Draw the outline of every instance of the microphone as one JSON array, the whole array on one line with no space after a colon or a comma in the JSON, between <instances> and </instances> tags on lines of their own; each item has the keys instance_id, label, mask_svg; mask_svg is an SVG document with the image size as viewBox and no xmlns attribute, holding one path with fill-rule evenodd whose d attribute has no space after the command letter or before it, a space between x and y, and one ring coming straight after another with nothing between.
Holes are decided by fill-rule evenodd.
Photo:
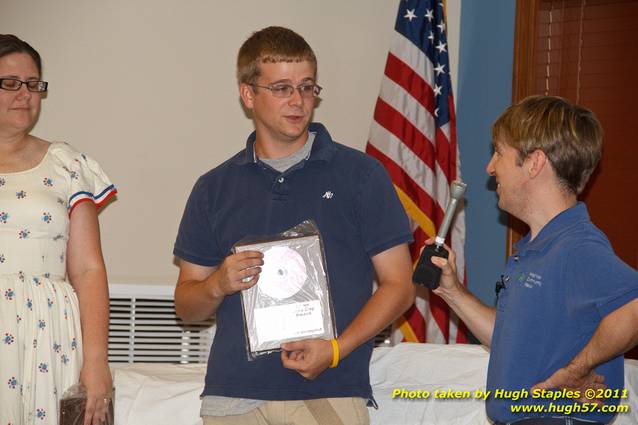
<instances>
[{"instance_id":1,"label":"microphone","mask_svg":"<svg viewBox=\"0 0 638 425\"><path fill-rule=\"evenodd\" d=\"M450 199L444 215L443 221L436 236L434 244L426 246L423 250L413 274L412 279L414 283L430 289L434 289L438 288L441 274L441 269L432 263L432 256L448 258L449 253L443 246L447 233L454 216L459 201L463 196L466 190L467 185L461 181L456 180L451 183L450 190Z\"/></svg>"}]
</instances>

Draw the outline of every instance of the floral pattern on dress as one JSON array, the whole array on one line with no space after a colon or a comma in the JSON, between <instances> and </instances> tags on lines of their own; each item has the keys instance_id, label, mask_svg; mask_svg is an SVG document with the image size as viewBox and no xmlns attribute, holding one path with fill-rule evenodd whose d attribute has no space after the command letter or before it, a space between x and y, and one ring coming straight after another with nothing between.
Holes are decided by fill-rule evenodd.
<instances>
[{"instance_id":1,"label":"floral pattern on dress","mask_svg":"<svg viewBox=\"0 0 638 425\"><path fill-rule=\"evenodd\" d=\"M65 166L63 168L68 172L69 176L73 179L77 180L78 178L78 174L76 171L72 170Z\"/></svg>"},{"instance_id":2,"label":"floral pattern on dress","mask_svg":"<svg viewBox=\"0 0 638 425\"><path fill-rule=\"evenodd\" d=\"M110 182L97 163L64 143L53 143L40 165L24 172L0 175L0 320L0 349L2 356L0 363L0 425L57 425L57 412L51 408L58 405L58 396L79 380L82 346L78 299L73 289L66 279L66 250L68 241L70 200L79 193L93 195L94 191L109 193ZM23 400L32 400L28 406Z\"/></svg>"},{"instance_id":3,"label":"floral pattern on dress","mask_svg":"<svg viewBox=\"0 0 638 425\"><path fill-rule=\"evenodd\" d=\"M9 288L10 289L5 290L4 295L5 299L8 301L12 301L15 295L15 293L13 289Z\"/></svg>"},{"instance_id":4,"label":"floral pattern on dress","mask_svg":"<svg viewBox=\"0 0 638 425\"><path fill-rule=\"evenodd\" d=\"M18 384L18 382L15 376L11 376L7 382L8 387L11 389L16 389Z\"/></svg>"}]
</instances>

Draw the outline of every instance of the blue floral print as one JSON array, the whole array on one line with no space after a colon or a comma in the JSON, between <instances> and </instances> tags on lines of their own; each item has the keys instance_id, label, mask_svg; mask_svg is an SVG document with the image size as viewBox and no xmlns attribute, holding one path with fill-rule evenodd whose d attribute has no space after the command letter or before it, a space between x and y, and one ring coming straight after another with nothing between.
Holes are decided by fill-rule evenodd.
<instances>
[{"instance_id":1,"label":"blue floral print","mask_svg":"<svg viewBox=\"0 0 638 425\"><path fill-rule=\"evenodd\" d=\"M9 388L14 389L16 388L18 383L16 377L14 376L12 376L8 381L7 383Z\"/></svg>"},{"instance_id":2,"label":"blue floral print","mask_svg":"<svg viewBox=\"0 0 638 425\"><path fill-rule=\"evenodd\" d=\"M93 161L64 143L53 143L40 166L14 176L10 174L0 175L0 349L2 356L0 383L4 382L1 418L5 419L0 425L14 424L23 417L29 420L28 424L57 425L57 414L48 407L58 404L58 396L79 379L82 340L78 317L79 311L78 300L66 277L66 253L71 212L69 200L79 193L100 193L112 185L94 162L89 169L86 162ZM25 384L22 379L27 370L37 372ZM32 404L25 405L21 400L32 399Z\"/></svg>"},{"instance_id":3,"label":"blue floral print","mask_svg":"<svg viewBox=\"0 0 638 425\"><path fill-rule=\"evenodd\" d=\"M5 290L4 295L6 300L11 301L12 301L15 295L15 293L13 289L9 288L10 289Z\"/></svg>"},{"instance_id":4,"label":"blue floral print","mask_svg":"<svg viewBox=\"0 0 638 425\"><path fill-rule=\"evenodd\" d=\"M36 418L41 419L39 420L44 420L46 416L46 412L45 409L41 408L37 408L39 409L36 409Z\"/></svg>"},{"instance_id":5,"label":"blue floral print","mask_svg":"<svg viewBox=\"0 0 638 425\"><path fill-rule=\"evenodd\" d=\"M48 224L51 223L52 217L52 215L48 212L44 212L43 215L42 220L46 223Z\"/></svg>"}]
</instances>

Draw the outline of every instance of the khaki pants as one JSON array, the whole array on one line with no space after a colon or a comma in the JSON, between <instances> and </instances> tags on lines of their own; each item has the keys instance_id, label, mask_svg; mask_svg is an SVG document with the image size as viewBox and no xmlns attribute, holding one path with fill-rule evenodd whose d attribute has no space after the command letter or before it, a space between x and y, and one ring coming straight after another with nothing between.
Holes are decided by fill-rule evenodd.
<instances>
[{"instance_id":1,"label":"khaki pants","mask_svg":"<svg viewBox=\"0 0 638 425\"><path fill-rule=\"evenodd\" d=\"M333 425L369 425L369 417L365 399L360 398L330 398L326 399L303 401L267 401L254 410L246 414L220 417L212 416L203 416L203 425ZM322 401L326 401L330 404L326 411L326 405Z\"/></svg>"}]
</instances>

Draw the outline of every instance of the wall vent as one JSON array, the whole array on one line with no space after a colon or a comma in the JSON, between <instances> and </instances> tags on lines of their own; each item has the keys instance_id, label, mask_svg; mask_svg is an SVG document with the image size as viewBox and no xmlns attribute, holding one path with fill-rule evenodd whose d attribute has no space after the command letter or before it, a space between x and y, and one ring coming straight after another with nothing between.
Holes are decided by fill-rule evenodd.
<instances>
[{"instance_id":1,"label":"wall vent","mask_svg":"<svg viewBox=\"0 0 638 425\"><path fill-rule=\"evenodd\" d=\"M166 363L206 363L215 330L213 319L203 322L184 322L176 316L173 298L173 285L146 285L110 284L109 363L159 362Z\"/></svg>"},{"instance_id":2,"label":"wall vent","mask_svg":"<svg viewBox=\"0 0 638 425\"><path fill-rule=\"evenodd\" d=\"M108 350L109 362L116 363L160 362L165 363L206 363L215 331L214 318L204 322L185 322L176 316L173 295L174 285L124 284L110 284L110 316ZM374 346L391 346L392 327L390 325L374 338Z\"/></svg>"}]
</instances>

